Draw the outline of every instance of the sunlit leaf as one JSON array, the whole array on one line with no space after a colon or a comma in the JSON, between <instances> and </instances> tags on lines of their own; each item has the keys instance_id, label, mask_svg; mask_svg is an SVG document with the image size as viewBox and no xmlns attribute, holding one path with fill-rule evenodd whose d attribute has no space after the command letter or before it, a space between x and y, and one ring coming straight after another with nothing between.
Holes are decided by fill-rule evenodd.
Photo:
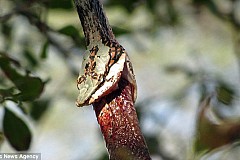
<instances>
[{"instance_id":1,"label":"sunlit leaf","mask_svg":"<svg viewBox=\"0 0 240 160\"><path fill-rule=\"evenodd\" d=\"M5 111L3 121L3 128L5 137L7 138L9 142L16 150L21 151L28 150L31 142L31 138L32 136L30 130L24 121L17 116L11 111L5 107Z\"/></svg>"}]
</instances>

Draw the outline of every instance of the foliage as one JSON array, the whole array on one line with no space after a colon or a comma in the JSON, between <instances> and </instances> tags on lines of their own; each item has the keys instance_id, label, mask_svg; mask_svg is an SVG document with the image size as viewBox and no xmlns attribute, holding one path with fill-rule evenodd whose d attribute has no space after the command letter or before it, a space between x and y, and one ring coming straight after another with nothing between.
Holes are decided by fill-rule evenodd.
<instances>
[{"instance_id":1,"label":"foliage","mask_svg":"<svg viewBox=\"0 0 240 160\"><path fill-rule=\"evenodd\" d=\"M16 150L21 151L29 149L30 144L31 140L31 133L28 127L25 122L18 117L11 111L7 108L5 108L5 112L3 120L3 129L5 137L7 138L10 143Z\"/></svg>"}]
</instances>

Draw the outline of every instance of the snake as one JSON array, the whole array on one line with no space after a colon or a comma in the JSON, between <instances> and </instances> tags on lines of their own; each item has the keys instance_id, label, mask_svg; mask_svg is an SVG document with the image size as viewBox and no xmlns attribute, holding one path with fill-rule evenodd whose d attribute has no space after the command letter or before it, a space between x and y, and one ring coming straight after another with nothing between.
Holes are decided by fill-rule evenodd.
<instances>
[{"instance_id":1,"label":"snake","mask_svg":"<svg viewBox=\"0 0 240 160\"><path fill-rule=\"evenodd\" d=\"M77 86L79 94L75 104L79 107L92 105L94 109L102 134L104 138L109 155L109 160L151 160L150 155L144 138L140 128L136 111L134 105L137 95L137 85L131 61L125 49L116 39L110 26L107 18L103 10L103 7L99 0L76 0L74 1L85 36L86 46L86 50L84 54L82 64L77 81Z\"/></svg>"}]
</instances>

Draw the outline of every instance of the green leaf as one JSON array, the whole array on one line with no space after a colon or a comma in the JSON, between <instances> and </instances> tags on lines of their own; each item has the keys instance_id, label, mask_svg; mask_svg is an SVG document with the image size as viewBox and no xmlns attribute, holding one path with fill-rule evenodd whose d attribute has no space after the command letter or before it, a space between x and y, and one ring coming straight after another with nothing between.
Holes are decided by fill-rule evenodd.
<instances>
[{"instance_id":1,"label":"green leaf","mask_svg":"<svg viewBox=\"0 0 240 160\"><path fill-rule=\"evenodd\" d=\"M106 5L109 6L121 6L125 9L130 13L132 13L136 7L136 6L140 4L138 0L130 0L132 1L126 0L111 0L113 1L108 1Z\"/></svg>"},{"instance_id":2,"label":"green leaf","mask_svg":"<svg viewBox=\"0 0 240 160\"><path fill-rule=\"evenodd\" d=\"M149 135L151 136L146 136L145 138L146 142L148 145L149 152L152 154L159 154L159 149L160 151L159 146L160 146L159 143L157 136L155 136Z\"/></svg>"},{"instance_id":3,"label":"green leaf","mask_svg":"<svg viewBox=\"0 0 240 160\"><path fill-rule=\"evenodd\" d=\"M6 99L10 98L14 96L14 92L13 94L14 90L13 88L9 88L7 89L0 89L0 104L2 102Z\"/></svg>"},{"instance_id":4,"label":"green leaf","mask_svg":"<svg viewBox=\"0 0 240 160\"><path fill-rule=\"evenodd\" d=\"M42 50L40 56L42 59L46 59L47 57L47 55L49 44L47 40L43 45Z\"/></svg>"},{"instance_id":5,"label":"green leaf","mask_svg":"<svg viewBox=\"0 0 240 160\"><path fill-rule=\"evenodd\" d=\"M66 26L65 26L62 28L58 30L58 32L64 34L68 36L74 36L79 35L79 31L72 25L68 25Z\"/></svg>"},{"instance_id":6,"label":"green leaf","mask_svg":"<svg viewBox=\"0 0 240 160\"><path fill-rule=\"evenodd\" d=\"M75 27L72 25L69 25L65 26L57 31L62 34L63 34L72 38L76 43L78 45L81 47L82 46L84 46L84 37L82 36L80 36L79 32L76 27Z\"/></svg>"},{"instance_id":7,"label":"green leaf","mask_svg":"<svg viewBox=\"0 0 240 160\"><path fill-rule=\"evenodd\" d=\"M49 8L54 9L72 9L73 5L72 7L72 2L69 0L50 0L52 1L47 1L47 4Z\"/></svg>"},{"instance_id":8,"label":"green leaf","mask_svg":"<svg viewBox=\"0 0 240 160\"><path fill-rule=\"evenodd\" d=\"M30 130L24 121L17 116L11 111L5 107L5 112L3 120L3 126L4 134L7 139L12 146L13 147L18 151L21 151L28 150L30 145L32 136Z\"/></svg>"},{"instance_id":9,"label":"green leaf","mask_svg":"<svg viewBox=\"0 0 240 160\"><path fill-rule=\"evenodd\" d=\"M117 36L130 33L130 31L128 30L117 27L113 26L112 29L113 29L113 33Z\"/></svg>"},{"instance_id":10,"label":"green leaf","mask_svg":"<svg viewBox=\"0 0 240 160\"><path fill-rule=\"evenodd\" d=\"M47 100L40 100L38 101L34 101L32 104L31 102L30 115L34 120L38 121L36 120L40 120L41 116L42 117L49 107L49 102L51 101Z\"/></svg>"},{"instance_id":11,"label":"green leaf","mask_svg":"<svg viewBox=\"0 0 240 160\"><path fill-rule=\"evenodd\" d=\"M178 14L176 10L172 1L166 1L167 3L167 9L170 22L170 24L174 24L173 25L178 23L178 17L179 19Z\"/></svg>"},{"instance_id":12,"label":"green leaf","mask_svg":"<svg viewBox=\"0 0 240 160\"><path fill-rule=\"evenodd\" d=\"M13 65L16 60L14 60L6 56L0 55L0 67L8 78L13 82L16 87L20 92L19 94L14 97L18 99L19 100L24 101L33 100L39 97L42 92L44 87L44 83L41 79L37 77L31 76L29 74L23 75L17 72L17 68L14 68Z\"/></svg>"},{"instance_id":13,"label":"green leaf","mask_svg":"<svg viewBox=\"0 0 240 160\"><path fill-rule=\"evenodd\" d=\"M10 37L12 32L12 26L6 23L2 23L2 27L1 28L2 32L6 37Z\"/></svg>"},{"instance_id":14,"label":"green leaf","mask_svg":"<svg viewBox=\"0 0 240 160\"><path fill-rule=\"evenodd\" d=\"M40 78L36 77L32 77L28 75L18 80L18 84L17 86L21 93L17 96L19 100L24 101L33 100L39 97L43 90L43 88L44 84Z\"/></svg>"},{"instance_id":15,"label":"green leaf","mask_svg":"<svg viewBox=\"0 0 240 160\"><path fill-rule=\"evenodd\" d=\"M158 1L156 0L149 0L147 1L146 2L146 6L151 10L149 11L154 12L154 10L157 5L156 5Z\"/></svg>"},{"instance_id":16,"label":"green leaf","mask_svg":"<svg viewBox=\"0 0 240 160\"><path fill-rule=\"evenodd\" d=\"M23 52L23 54L24 56L32 67L36 67L38 64L38 62L34 56L32 52L27 49Z\"/></svg>"},{"instance_id":17,"label":"green leaf","mask_svg":"<svg viewBox=\"0 0 240 160\"><path fill-rule=\"evenodd\" d=\"M217 88L217 99L222 103L228 106L231 106L232 102L233 104L234 97L236 93L234 89L229 85L226 83L220 81Z\"/></svg>"}]
</instances>

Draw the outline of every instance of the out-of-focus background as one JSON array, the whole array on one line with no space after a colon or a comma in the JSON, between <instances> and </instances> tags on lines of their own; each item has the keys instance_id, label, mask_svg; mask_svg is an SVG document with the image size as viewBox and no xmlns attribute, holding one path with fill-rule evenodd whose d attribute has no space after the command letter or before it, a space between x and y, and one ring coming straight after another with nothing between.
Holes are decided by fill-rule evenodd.
<instances>
[{"instance_id":1,"label":"out-of-focus background","mask_svg":"<svg viewBox=\"0 0 240 160\"><path fill-rule=\"evenodd\" d=\"M239 143L240 133L240 22L240 0L103 0L104 9L118 41L123 45L128 52L133 64L138 86L138 95L136 106L142 130L145 137L153 160L184 160L188 159L225 160L234 160L239 159L240 151ZM108 158L105 146L92 106L77 108L74 103L78 95L76 81L80 69L85 46L84 37L78 16L71 0L0 0L0 140L1 144L0 153L14 153L25 150L29 153L42 153L42 160L104 160Z\"/></svg>"}]
</instances>

